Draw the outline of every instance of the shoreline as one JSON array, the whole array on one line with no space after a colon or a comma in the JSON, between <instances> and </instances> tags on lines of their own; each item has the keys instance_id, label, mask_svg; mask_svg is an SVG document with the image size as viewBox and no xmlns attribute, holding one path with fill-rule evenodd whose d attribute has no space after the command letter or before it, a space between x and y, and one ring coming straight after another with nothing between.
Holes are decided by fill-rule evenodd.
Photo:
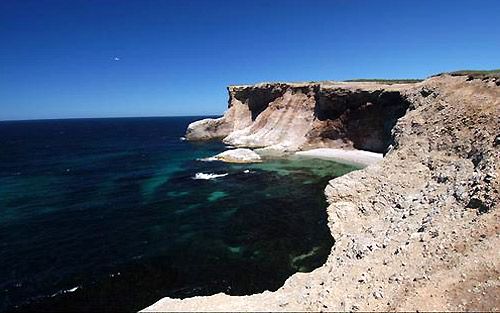
<instances>
[{"instance_id":1,"label":"shoreline","mask_svg":"<svg viewBox=\"0 0 500 313\"><path fill-rule=\"evenodd\" d=\"M494 81L444 75L431 78L399 91L406 101L410 101L412 107L393 125L394 147L380 162L331 180L325 189L327 201L328 225L335 243L325 264L309 273L295 273L277 291L241 296L230 296L222 293L183 299L163 298L142 311L445 311L497 311L500 307L500 302L495 296L500 288L500 234L498 229L500 184L497 179L500 160L498 126L492 116L498 115L500 90ZM272 143L272 138L246 133L236 139L244 138L247 143L256 145L264 139ZM311 152L303 151L311 157L339 157L342 153ZM267 126L260 120L259 129L268 130L279 113L271 112ZM225 131L211 132L211 136L225 135ZM469 128L470 123L482 125L482 128ZM288 131L280 127L280 133ZM298 126L290 126L294 131Z\"/></svg>"}]
</instances>

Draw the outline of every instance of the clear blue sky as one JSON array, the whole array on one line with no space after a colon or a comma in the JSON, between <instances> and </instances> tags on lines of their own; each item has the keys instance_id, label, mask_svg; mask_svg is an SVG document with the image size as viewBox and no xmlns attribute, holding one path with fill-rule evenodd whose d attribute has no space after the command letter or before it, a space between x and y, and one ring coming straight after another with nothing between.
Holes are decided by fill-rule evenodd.
<instances>
[{"instance_id":1,"label":"clear blue sky","mask_svg":"<svg viewBox=\"0 0 500 313\"><path fill-rule=\"evenodd\" d=\"M300 81L359 78L420 78L439 72L464 68L487 69L500 67L500 0L434 1L409 1L327 0L221 1L211 0L189 1L64 0L55 1L0 0L0 120L17 119L81 117L140 116L221 114L227 106L226 85L264 81Z\"/></svg>"}]
</instances>

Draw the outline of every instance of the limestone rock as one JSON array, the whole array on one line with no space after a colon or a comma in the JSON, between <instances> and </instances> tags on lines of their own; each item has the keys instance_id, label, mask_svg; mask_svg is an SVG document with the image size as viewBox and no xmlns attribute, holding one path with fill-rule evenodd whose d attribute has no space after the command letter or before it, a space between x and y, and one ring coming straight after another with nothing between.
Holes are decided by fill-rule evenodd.
<instances>
[{"instance_id":1,"label":"limestone rock","mask_svg":"<svg viewBox=\"0 0 500 313\"><path fill-rule=\"evenodd\" d=\"M287 151L308 150L314 148L345 148L365 150L381 153L385 153L392 142L391 128L405 112L409 105L402 93L408 85L393 86L370 83L326 83L265 83L254 85L232 86L228 87L229 99L228 109L222 118L199 121L189 125L186 136L190 140L223 139L224 143L232 146L258 148L278 146Z\"/></svg>"},{"instance_id":2,"label":"limestone rock","mask_svg":"<svg viewBox=\"0 0 500 313\"><path fill-rule=\"evenodd\" d=\"M229 134L230 130L229 125L225 121L224 117L216 119L205 119L193 122L194 123L189 124L186 133L186 139L193 141L204 140L217 139L221 139L225 137Z\"/></svg>"}]
</instances>

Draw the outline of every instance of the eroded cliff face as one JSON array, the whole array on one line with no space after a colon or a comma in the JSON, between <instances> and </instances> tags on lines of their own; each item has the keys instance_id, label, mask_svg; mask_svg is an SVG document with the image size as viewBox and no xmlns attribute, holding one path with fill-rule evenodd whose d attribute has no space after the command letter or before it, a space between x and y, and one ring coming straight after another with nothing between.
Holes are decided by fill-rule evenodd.
<instances>
[{"instance_id":1,"label":"eroded cliff face","mask_svg":"<svg viewBox=\"0 0 500 313\"><path fill-rule=\"evenodd\" d=\"M391 131L398 118L404 115L409 104L401 92L402 86L395 87L371 84L313 83L296 84L278 83L228 87L229 103L227 111L222 118L199 121L189 125L186 136L190 140L222 139L226 143L233 146L258 148L265 147L275 147L282 150L291 151L321 147L340 148L352 148L384 153L392 142Z\"/></svg>"},{"instance_id":2,"label":"eroded cliff face","mask_svg":"<svg viewBox=\"0 0 500 313\"><path fill-rule=\"evenodd\" d=\"M335 243L326 264L310 273L298 273L289 278L278 291L239 297L220 294L207 297L196 297L183 300L164 298L147 309L153 311L413 311L498 311L500 307L498 295L500 291L500 218L498 211L500 204L500 89L497 79L482 79L443 75L409 86L342 85L333 95L324 94L333 102L318 99L313 87L291 102L315 108L318 103L323 103L325 110L308 115L314 124L328 121L334 125L333 129L342 129L349 133L349 121L342 121L335 117L347 113L348 104L339 105L351 91L358 95L366 91L370 97L402 97L408 109L392 128L392 146L382 162L331 180L325 191L330 204L327 209L330 227ZM370 140L378 149L388 144L381 130L378 141ZM363 100L353 111L361 110L355 116L364 115L363 107L371 107ZM248 123L251 127L278 98L252 120L251 116ZM345 135L345 140L353 146L358 142L354 136ZM325 141L322 136L305 140L312 144ZM334 132L325 142L336 142L338 134ZM371 125L385 124L375 118ZM306 133L310 133L316 127L310 127ZM330 128L324 127L321 132L327 132Z\"/></svg>"}]
</instances>

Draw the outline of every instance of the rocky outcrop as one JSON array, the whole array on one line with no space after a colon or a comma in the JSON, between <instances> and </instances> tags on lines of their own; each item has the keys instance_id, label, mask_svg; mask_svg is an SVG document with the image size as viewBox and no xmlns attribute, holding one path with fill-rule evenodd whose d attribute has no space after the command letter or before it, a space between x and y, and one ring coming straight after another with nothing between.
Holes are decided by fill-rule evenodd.
<instances>
[{"instance_id":1,"label":"rocky outcrop","mask_svg":"<svg viewBox=\"0 0 500 313\"><path fill-rule=\"evenodd\" d=\"M332 84L332 93L326 93L323 86L314 84L296 88L290 85L278 85L280 92L267 106L255 104L259 112L252 115L246 100L235 103L241 112L247 107L248 118L238 128L233 124L226 140L262 145L282 144L292 137L299 148L309 145L343 145L355 147L370 147L377 151L389 148L383 160L362 170L356 171L330 181L325 191L330 204L327 209L330 227L335 243L326 264L310 273L298 273L289 278L278 291L238 297L223 294L185 299L163 299L146 309L156 311L380 311L397 310L498 311L500 307L500 238L498 209L500 200L499 166L500 158L500 91L497 79L470 79L465 76L441 75L413 85L380 86L353 84ZM288 116L287 111L301 113L301 119L316 126L301 124L297 132L289 136L283 133L277 142L260 130L280 132L265 124L288 128L299 122ZM370 125L376 133L368 139L361 138L364 125ZM407 107L407 112L391 127L392 121ZM270 84L239 88L274 88ZM371 100L370 105L362 100L352 102L353 96ZM226 119L237 111L230 107ZM399 106L389 99L402 99ZM300 132L307 137L295 140ZM321 100L320 90L329 101ZM351 117L360 122L352 124ZM274 115L283 112L280 119ZM376 107L388 109L382 112ZM390 117L384 122L382 116Z\"/></svg>"},{"instance_id":2,"label":"rocky outcrop","mask_svg":"<svg viewBox=\"0 0 500 313\"><path fill-rule=\"evenodd\" d=\"M226 123L224 117L216 119L205 119L193 122L188 127L186 133L186 139L194 141L197 140L202 140L221 139L227 136L231 131L230 124Z\"/></svg>"},{"instance_id":3,"label":"rocky outcrop","mask_svg":"<svg viewBox=\"0 0 500 313\"><path fill-rule=\"evenodd\" d=\"M209 161L213 160L226 162L231 163L257 163L262 161L261 156L252 150L243 148L236 148L238 149L233 149L225 151L207 159Z\"/></svg>"}]
</instances>

